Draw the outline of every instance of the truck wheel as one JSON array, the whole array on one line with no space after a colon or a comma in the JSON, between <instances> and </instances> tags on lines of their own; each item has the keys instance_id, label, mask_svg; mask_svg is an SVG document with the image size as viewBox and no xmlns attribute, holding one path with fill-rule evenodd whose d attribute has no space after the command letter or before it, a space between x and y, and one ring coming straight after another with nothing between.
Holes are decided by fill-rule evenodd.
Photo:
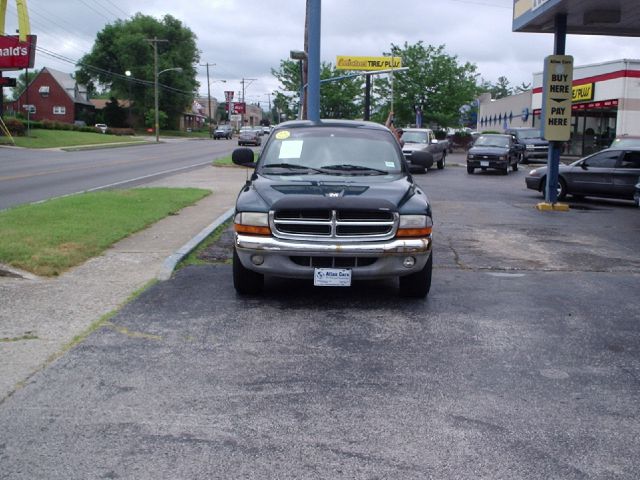
<instances>
[{"instance_id":1,"label":"truck wheel","mask_svg":"<svg viewBox=\"0 0 640 480\"><path fill-rule=\"evenodd\" d=\"M425 297L429 293L431 284L432 274L432 265L433 253L431 253L428 260L423 269L410 275L402 276L399 279L399 293L401 297Z\"/></svg>"},{"instance_id":2,"label":"truck wheel","mask_svg":"<svg viewBox=\"0 0 640 480\"><path fill-rule=\"evenodd\" d=\"M475 167L467 166L467 173L469 174L473 174L475 169L473 168Z\"/></svg>"},{"instance_id":3,"label":"truck wheel","mask_svg":"<svg viewBox=\"0 0 640 480\"><path fill-rule=\"evenodd\" d=\"M257 273L245 268L242 264L234 247L233 256L233 279L234 287L238 293L247 295L260 293L263 289L264 281L264 275Z\"/></svg>"},{"instance_id":4,"label":"truck wheel","mask_svg":"<svg viewBox=\"0 0 640 480\"><path fill-rule=\"evenodd\" d=\"M440 169L444 169L446 160L446 152L443 152L443 154L441 160L437 161L437 168Z\"/></svg>"},{"instance_id":5,"label":"truck wheel","mask_svg":"<svg viewBox=\"0 0 640 480\"><path fill-rule=\"evenodd\" d=\"M512 165L512 169L514 172L518 171L518 165L517 158L516 160Z\"/></svg>"}]
</instances>

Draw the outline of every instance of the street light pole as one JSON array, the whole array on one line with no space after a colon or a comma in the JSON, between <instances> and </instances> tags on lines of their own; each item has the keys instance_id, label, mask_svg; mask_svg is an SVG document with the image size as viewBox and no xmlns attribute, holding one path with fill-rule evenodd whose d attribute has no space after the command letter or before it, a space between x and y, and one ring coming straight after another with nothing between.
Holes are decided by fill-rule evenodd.
<instances>
[{"instance_id":1,"label":"street light pole","mask_svg":"<svg viewBox=\"0 0 640 480\"><path fill-rule=\"evenodd\" d=\"M128 93L129 91L128 100L128 120L129 128L133 128L132 126L131 105L131 77L132 73L130 70L126 70L125 75L127 76L128 84Z\"/></svg>"},{"instance_id":2,"label":"street light pole","mask_svg":"<svg viewBox=\"0 0 640 480\"><path fill-rule=\"evenodd\" d=\"M305 51L290 50L290 58L298 61L299 65L300 84L299 86L300 90L299 95L299 106L298 119L304 119L304 107L305 103L304 86L304 75L303 62L307 59L307 55Z\"/></svg>"}]
</instances>

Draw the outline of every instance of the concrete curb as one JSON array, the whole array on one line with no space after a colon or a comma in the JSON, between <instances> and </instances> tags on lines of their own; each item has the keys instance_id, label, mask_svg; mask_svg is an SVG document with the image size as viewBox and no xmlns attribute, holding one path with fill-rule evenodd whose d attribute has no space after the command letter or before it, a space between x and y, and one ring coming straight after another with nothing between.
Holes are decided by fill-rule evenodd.
<instances>
[{"instance_id":1,"label":"concrete curb","mask_svg":"<svg viewBox=\"0 0 640 480\"><path fill-rule=\"evenodd\" d=\"M156 278L161 281L165 281L171 278L177 264L190 253L216 229L230 219L233 215L235 208L230 208L210 224L202 230L195 236L171 255L165 259L161 268Z\"/></svg>"}]
</instances>

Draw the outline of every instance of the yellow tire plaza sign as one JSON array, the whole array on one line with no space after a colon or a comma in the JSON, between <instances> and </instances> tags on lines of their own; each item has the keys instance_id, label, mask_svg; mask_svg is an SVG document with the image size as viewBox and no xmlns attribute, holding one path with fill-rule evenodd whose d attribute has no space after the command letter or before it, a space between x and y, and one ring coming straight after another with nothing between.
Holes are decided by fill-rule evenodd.
<instances>
[{"instance_id":1,"label":"yellow tire plaza sign","mask_svg":"<svg viewBox=\"0 0 640 480\"><path fill-rule=\"evenodd\" d=\"M402 67L402 61L401 57L394 57L380 56L376 57L362 56L336 56L336 69L343 70L362 70L369 71L390 70L400 68Z\"/></svg>"}]
</instances>

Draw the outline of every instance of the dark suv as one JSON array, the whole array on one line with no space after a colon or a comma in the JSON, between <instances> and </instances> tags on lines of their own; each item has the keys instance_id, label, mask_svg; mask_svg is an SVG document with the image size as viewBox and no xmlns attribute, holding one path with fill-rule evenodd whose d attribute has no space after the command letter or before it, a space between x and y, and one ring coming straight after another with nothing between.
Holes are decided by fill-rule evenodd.
<instances>
[{"instance_id":1,"label":"dark suv","mask_svg":"<svg viewBox=\"0 0 640 480\"><path fill-rule=\"evenodd\" d=\"M399 277L400 295L424 298L429 293L432 271L432 221L431 208L423 189L414 183L398 142L388 128L369 122L327 120L322 122L296 121L280 124L269 137L256 163L252 149L242 148L233 151L232 159L235 164L254 168L254 172L237 197L234 225L235 229L233 276L235 289L241 294L256 293L262 289L264 275L313 280L316 286L349 286L353 280ZM422 161L430 154L418 151L413 156Z\"/></svg>"},{"instance_id":2,"label":"dark suv","mask_svg":"<svg viewBox=\"0 0 640 480\"><path fill-rule=\"evenodd\" d=\"M546 161L548 154L549 142L541 137L541 132L539 128L521 127L519 128L514 128L506 129L505 133L513 136L521 149L520 162L525 164L534 159L539 159L542 161Z\"/></svg>"}]
</instances>

